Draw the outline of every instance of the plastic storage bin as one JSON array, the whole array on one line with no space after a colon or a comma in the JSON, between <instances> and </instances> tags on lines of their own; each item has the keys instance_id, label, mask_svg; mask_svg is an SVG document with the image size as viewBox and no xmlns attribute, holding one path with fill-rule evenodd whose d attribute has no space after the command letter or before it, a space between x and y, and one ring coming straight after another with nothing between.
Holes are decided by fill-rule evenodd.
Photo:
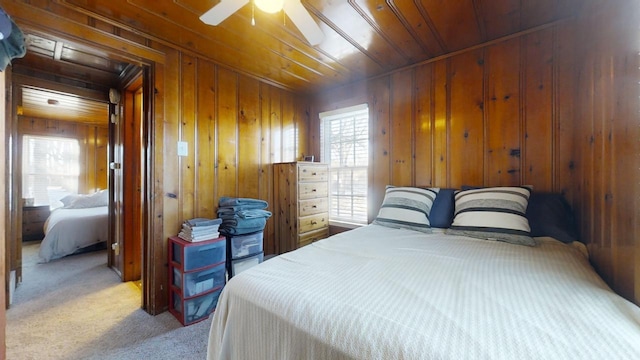
<instances>
[{"instance_id":1,"label":"plastic storage bin","mask_svg":"<svg viewBox=\"0 0 640 360\"><path fill-rule=\"evenodd\" d=\"M229 268L230 273L230 277L235 276L248 269L263 262L263 253L261 253L243 258L231 260Z\"/></svg>"},{"instance_id":2,"label":"plastic storage bin","mask_svg":"<svg viewBox=\"0 0 640 360\"><path fill-rule=\"evenodd\" d=\"M200 242L190 242L179 239L172 240L172 260L185 271L189 271L194 270L225 261L226 259L226 244L225 237L221 237L217 239Z\"/></svg>"},{"instance_id":3,"label":"plastic storage bin","mask_svg":"<svg viewBox=\"0 0 640 360\"><path fill-rule=\"evenodd\" d=\"M178 268L173 268L173 285L182 291L184 299L194 296L207 292L213 289L225 285L225 263L223 262L213 267L198 271L183 273Z\"/></svg>"},{"instance_id":4,"label":"plastic storage bin","mask_svg":"<svg viewBox=\"0 0 640 360\"><path fill-rule=\"evenodd\" d=\"M184 325L189 325L207 318L215 310L222 288L220 288L210 293L189 299L183 299L178 292L171 291L172 297L172 306L170 310L177 319Z\"/></svg>"},{"instance_id":5,"label":"plastic storage bin","mask_svg":"<svg viewBox=\"0 0 640 360\"><path fill-rule=\"evenodd\" d=\"M228 244L232 259L241 258L250 255L257 254L263 252L263 231L253 233L244 235L234 236L228 236Z\"/></svg>"}]
</instances>

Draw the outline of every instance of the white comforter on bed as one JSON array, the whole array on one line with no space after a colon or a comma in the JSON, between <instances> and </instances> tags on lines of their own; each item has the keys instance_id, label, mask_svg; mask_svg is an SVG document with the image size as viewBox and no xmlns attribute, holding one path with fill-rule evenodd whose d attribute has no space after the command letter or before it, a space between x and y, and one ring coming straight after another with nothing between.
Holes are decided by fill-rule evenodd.
<instances>
[{"instance_id":1,"label":"white comforter on bed","mask_svg":"<svg viewBox=\"0 0 640 360\"><path fill-rule=\"evenodd\" d=\"M539 247L530 247L442 234L427 234L370 225L365 227L337 235L267 261L232 278L223 291L213 318L208 347L208 359L561 359L640 359L640 308L612 292L593 270L582 252L576 248L545 237Z\"/></svg>"},{"instance_id":2,"label":"white comforter on bed","mask_svg":"<svg viewBox=\"0 0 640 360\"><path fill-rule=\"evenodd\" d=\"M41 243L39 252L40 262L46 262L72 254L81 249L107 241L108 231L108 206L74 209L58 208L51 213L45 224L45 237Z\"/></svg>"}]
</instances>

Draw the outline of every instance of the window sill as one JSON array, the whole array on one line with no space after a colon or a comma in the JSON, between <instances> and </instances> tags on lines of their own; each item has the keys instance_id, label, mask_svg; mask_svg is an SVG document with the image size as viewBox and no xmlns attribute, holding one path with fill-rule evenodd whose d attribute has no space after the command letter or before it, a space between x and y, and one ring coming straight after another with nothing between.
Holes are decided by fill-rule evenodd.
<instances>
[{"instance_id":1,"label":"window sill","mask_svg":"<svg viewBox=\"0 0 640 360\"><path fill-rule=\"evenodd\" d=\"M328 225L333 226L348 229L353 229L358 228L364 226L366 226L366 224L353 223L347 222L342 221L330 220Z\"/></svg>"}]
</instances>

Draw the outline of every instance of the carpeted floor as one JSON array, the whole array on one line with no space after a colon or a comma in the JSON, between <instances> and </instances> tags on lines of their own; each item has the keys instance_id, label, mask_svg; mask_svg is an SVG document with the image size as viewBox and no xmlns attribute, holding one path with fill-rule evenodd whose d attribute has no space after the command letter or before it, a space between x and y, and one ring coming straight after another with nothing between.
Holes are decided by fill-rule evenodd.
<instances>
[{"instance_id":1,"label":"carpeted floor","mask_svg":"<svg viewBox=\"0 0 640 360\"><path fill-rule=\"evenodd\" d=\"M140 309L141 292L134 282L122 283L116 274L106 266L106 250L71 256L44 264L37 264L38 243L23 245L23 282L16 290L13 304L7 312L7 359L205 359L207 340L211 319L184 328L168 311L154 317Z\"/></svg>"}]
</instances>

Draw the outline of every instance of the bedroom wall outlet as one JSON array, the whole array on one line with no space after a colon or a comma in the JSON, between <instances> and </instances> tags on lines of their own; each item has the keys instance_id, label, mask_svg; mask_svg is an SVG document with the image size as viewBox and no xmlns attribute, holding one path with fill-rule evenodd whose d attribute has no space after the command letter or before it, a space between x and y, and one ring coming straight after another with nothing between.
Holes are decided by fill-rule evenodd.
<instances>
[{"instance_id":1,"label":"bedroom wall outlet","mask_svg":"<svg viewBox=\"0 0 640 360\"><path fill-rule=\"evenodd\" d=\"M184 141L178 141L177 146L177 152L178 156L188 156L188 143Z\"/></svg>"}]
</instances>

